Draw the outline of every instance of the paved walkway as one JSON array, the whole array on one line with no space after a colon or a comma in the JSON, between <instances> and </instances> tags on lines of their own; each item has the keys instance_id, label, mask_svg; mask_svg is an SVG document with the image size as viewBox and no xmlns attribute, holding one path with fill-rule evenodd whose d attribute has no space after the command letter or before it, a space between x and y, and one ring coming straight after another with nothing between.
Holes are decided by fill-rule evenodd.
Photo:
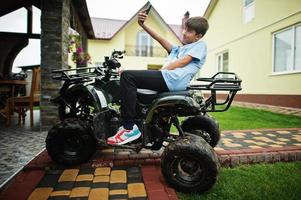
<instances>
[{"instance_id":1,"label":"paved walkway","mask_svg":"<svg viewBox=\"0 0 301 200\"><path fill-rule=\"evenodd\" d=\"M152 200L169 199L177 199L175 191L166 184L160 170L160 156L164 149L157 151L152 151L144 149L139 153L126 149L108 148L97 151L91 160L83 165L65 168L54 164L49 157L46 151L42 151L47 132L39 132L37 126L33 129L26 127L4 129L0 127L0 184L21 168L22 169L12 181L0 190L0 200L5 199L36 199L44 196L47 199L63 199L69 197L83 199L88 197L101 196L105 199L114 199L118 198L135 199L148 199ZM265 162L270 163L281 161L292 161L301 160L301 126L300 128L265 130L224 131L220 141L215 149L218 155L219 160L222 166L232 167L241 164L248 164ZM278 108L277 113L287 109ZM30 161L23 169L21 167ZM258 108L256 105L247 105L252 106ZM285 114L293 114L291 113L282 112ZM42 152L37 156L38 152ZM36 156L33 160L30 159Z\"/></svg>"},{"instance_id":2,"label":"paved walkway","mask_svg":"<svg viewBox=\"0 0 301 200\"><path fill-rule=\"evenodd\" d=\"M80 166L66 167L59 166L52 162L45 150L27 165L23 169L7 189L2 191L0 198L4 197L8 199L25 199L29 197L30 200L40 199L42 194L47 199L78 198L93 198L97 196L101 196L105 199L145 199L155 200L164 199L177 199L175 191L166 184L160 170L160 156L164 149L157 151L152 151L144 149L138 153L128 149L112 148L107 148L97 151L90 161ZM260 162L271 163L281 161L292 161L301 160L301 128L293 128L291 129L259 130L252 130L234 131L223 132L221 140L215 149L218 155L219 160L222 166L232 167L241 164L262 163Z\"/></svg>"}]
</instances>

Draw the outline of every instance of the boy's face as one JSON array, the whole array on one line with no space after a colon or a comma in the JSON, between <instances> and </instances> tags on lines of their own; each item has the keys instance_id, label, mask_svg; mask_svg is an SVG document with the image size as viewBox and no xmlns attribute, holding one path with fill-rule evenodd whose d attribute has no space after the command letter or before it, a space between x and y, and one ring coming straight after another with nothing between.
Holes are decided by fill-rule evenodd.
<instances>
[{"instance_id":1,"label":"boy's face","mask_svg":"<svg viewBox=\"0 0 301 200\"><path fill-rule=\"evenodd\" d=\"M195 30L190 29L186 27L185 27L182 33L182 43L184 44L188 44L198 41L200 38L201 40L202 35L201 34L197 34L195 31Z\"/></svg>"}]
</instances>

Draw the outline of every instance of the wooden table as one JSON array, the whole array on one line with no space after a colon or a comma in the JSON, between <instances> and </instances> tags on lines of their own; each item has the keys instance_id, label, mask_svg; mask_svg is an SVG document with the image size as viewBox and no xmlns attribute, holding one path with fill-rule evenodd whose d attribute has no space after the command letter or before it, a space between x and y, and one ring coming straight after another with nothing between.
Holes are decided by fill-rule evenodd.
<instances>
[{"instance_id":1,"label":"wooden table","mask_svg":"<svg viewBox=\"0 0 301 200\"><path fill-rule=\"evenodd\" d=\"M8 92L10 93L9 97L13 97L15 93L15 87L18 86L26 85L26 81L24 80L0 80L0 92ZM6 90L8 89L4 87L7 86L11 89L10 90Z\"/></svg>"}]
</instances>

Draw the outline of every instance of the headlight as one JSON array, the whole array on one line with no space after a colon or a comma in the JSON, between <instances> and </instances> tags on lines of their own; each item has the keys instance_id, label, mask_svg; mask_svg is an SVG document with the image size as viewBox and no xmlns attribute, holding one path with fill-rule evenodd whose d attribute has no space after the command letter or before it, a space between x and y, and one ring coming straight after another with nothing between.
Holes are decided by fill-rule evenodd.
<instances>
[{"instance_id":1,"label":"headlight","mask_svg":"<svg viewBox=\"0 0 301 200\"><path fill-rule=\"evenodd\" d=\"M193 93L193 99L200 105L204 104L204 102L205 102L203 93L199 90L194 90Z\"/></svg>"}]
</instances>

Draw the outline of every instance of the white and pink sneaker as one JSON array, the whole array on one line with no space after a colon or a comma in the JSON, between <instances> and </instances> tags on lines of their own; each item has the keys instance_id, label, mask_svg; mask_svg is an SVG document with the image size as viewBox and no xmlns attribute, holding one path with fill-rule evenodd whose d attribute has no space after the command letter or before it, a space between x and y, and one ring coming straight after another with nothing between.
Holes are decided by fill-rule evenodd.
<instances>
[{"instance_id":1,"label":"white and pink sneaker","mask_svg":"<svg viewBox=\"0 0 301 200\"><path fill-rule=\"evenodd\" d=\"M116 145L122 145L133 141L137 139L141 136L141 133L137 126L138 125L134 125L132 130L128 130L122 127L120 127L116 134L113 136L107 139L107 144Z\"/></svg>"}]
</instances>

